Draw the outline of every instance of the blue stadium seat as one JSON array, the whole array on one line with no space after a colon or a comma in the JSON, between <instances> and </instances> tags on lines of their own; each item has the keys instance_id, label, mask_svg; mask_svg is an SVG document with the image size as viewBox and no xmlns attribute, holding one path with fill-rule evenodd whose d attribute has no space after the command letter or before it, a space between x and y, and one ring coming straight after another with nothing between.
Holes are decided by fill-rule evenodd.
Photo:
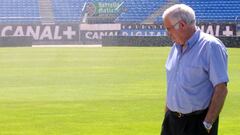
<instances>
[{"instance_id":1,"label":"blue stadium seat","mask_svg":"<svg viewBox=\"0 0 240 135\"><path fill-rule=\"evenodd\" d=\"M146 18L157 10L163 5L165 4L165 0L128 0L130 1L125 1L123 5L127 10L127 11L122 13L116 20L116 22L124 23L128 23L141 22L145 20Z\"/></svg>"},{"instance_id":2,"label":"blue stadium seat","mask_svg":"<svg viewBox=\"0 0 240 135\"><path fill-rule=\"evenodd\" d=\"M237 21L236 18L240 17L240 1L238 0L198 0L193 1L191 0L181 0L181 2L186 4L192 7L196 12L197 21L199 22L210 21L230 21L234 22Z\"/></svg>"},{"instance_id":3,"label":"blue stadium seat","mask_svg":"<svg viewBox=\"0 0 240 135\"><path fill-rule=\"evenodd\" d=\"M39 22L40 19L39 10L38 0L1 0L0 9L0 23L26 23Z\"/></svg>"},{"instance_id":4,"label":"blue stadium seat","mask_svg":"<svg viewBox=\"0 0 240 135\"><path fill-rule=\"evenodd\" d=\"M84 5L87 0L53 0L53 10L56 22L79 22L81 19L82 9Z\"/></svg>"}]
</instances>

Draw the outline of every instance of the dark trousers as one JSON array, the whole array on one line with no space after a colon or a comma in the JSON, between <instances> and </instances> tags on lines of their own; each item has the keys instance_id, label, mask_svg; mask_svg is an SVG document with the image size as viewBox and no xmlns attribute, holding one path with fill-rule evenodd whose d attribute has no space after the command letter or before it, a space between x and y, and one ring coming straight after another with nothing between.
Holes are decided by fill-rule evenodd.
<instances>
[{"instance_id":1,"label":"dark trousers","mask_svg":"<svg viewBox=\"0 0 240 135\"><path fill-rule=\"evenodd\" d=\"M166 112L165 117L163 121L161 135L217 135L218 133L218 117L217 119L214 123L210 132L211 133L208 133L203 124L207 111L208 110L205 110L201 112L203 113L198 114L184 115L181 116L174 112L168 111Z\"/></svg>"}]
</instances>

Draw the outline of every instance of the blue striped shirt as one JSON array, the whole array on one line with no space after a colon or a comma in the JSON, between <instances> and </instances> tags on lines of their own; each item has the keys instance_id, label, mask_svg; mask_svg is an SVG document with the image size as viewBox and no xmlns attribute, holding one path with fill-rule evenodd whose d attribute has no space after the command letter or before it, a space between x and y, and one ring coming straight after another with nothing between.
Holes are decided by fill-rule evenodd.
<instances>
[{"instance_id":1,"label":"blue striped shirt","mask_svg":"<svg viewBox=\"0 0 240 135\"><path fill-rule=\"evenodd\" d=\"M179 112L184 113L190 113L194 111L205 109L209 106L211 99L213 94L214 88L218 83L228 82L227 63L227 59L228 57L226 48L220 40L208 34L204 33L198 29L186 43L186 49L182 52L182 46L175 43L172 48L169 54L168 58L166 62L167 84L167 106L170 110Z\"/></svg>"}]
</instances>

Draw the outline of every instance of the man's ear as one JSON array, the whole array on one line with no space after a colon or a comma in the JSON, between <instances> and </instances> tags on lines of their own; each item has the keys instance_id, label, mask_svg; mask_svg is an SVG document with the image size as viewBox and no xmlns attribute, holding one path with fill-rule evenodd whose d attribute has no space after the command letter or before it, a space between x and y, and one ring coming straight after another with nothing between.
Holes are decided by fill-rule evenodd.
<instances>
[{"instance_id":1,"label":"man's ear","mask_svg":"<svg viewBox=\"0 0 240 135\"><path fill-rule=\"evenodd\" d=\"M180 28L185 28L187 24L183 21L181 21L183 20L179 21L177 25L175 27L176 31L177 30Z\"/></svg>"},{"instance_id":2,"label":"man's ear","mask_svg":"<svg viewBox=\"0 0 240 135\"><path fill-rule=\"evenodd\" d=\"M183 28L187 25L186 24L184 21L180 21L179 24L181 28Z\"/></svg>"}]
</instances>

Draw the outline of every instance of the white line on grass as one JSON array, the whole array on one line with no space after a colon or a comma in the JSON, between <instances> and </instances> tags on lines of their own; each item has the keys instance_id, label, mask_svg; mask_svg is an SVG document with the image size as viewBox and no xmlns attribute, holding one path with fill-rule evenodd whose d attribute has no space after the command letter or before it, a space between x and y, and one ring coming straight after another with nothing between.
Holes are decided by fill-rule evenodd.
<instances>
[{"instance_id":1,"label":"white line on grass","mask_svg":"<svg viewBox=\"0 0 240 135\"><path fill-rule=\"evenodd\" d=\"M100 44L96 44L98 45L32 45L32 47L102 47L102 45Z\"/></svg>"}]
</instances>

